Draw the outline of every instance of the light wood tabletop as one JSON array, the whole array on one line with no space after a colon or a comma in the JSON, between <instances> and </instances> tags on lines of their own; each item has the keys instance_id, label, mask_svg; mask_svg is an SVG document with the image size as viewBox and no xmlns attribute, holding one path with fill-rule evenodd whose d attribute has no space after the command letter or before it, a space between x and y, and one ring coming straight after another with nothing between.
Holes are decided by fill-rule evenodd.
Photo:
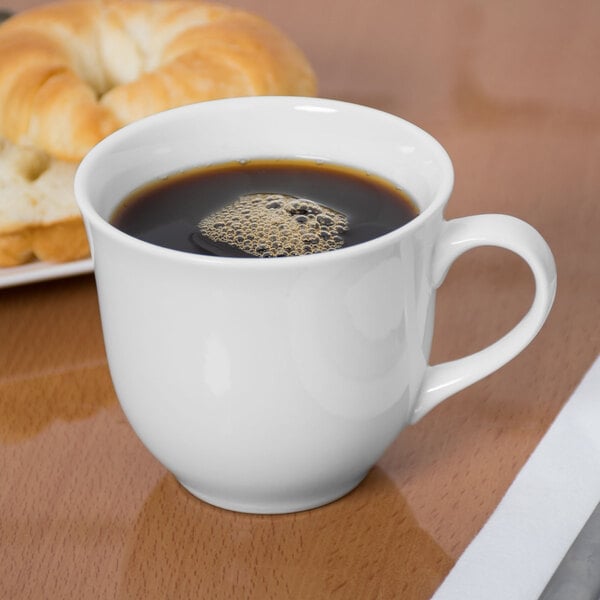
<instances>
[{"instance_id":1,"label":"light wood tabletop","mask_svg":"<svg viewBox=\"0 0 600 600\"><path fill-rule=\"evenodd\" d=\"M305 52L319 75L320 95L370 105L406 118L433 134L448 150L456 170L456 186L446 214L448 218L479 213L508 213L526 220L542 233L554 252L559 273L556 303L541 333L525 351L500 371L444 402L415 425L404 430L362 484L346 497L325 507L292 515L254 516L220 510L193 498L144 448L127 423L114 392L105 358L93 274L0 289L0 599L129 598L428 599L484 524L600 350L600 35L600 3L589 0L524 0L520 2L461 0L419 2L336 0L287 3L274 0L239 0L230 3L265 16L289 34ZM504 250L480 249L459 258L439 292L432 363L455 358L485 346L509 330L526 311L533 295L533 278L523 262ZM3 7L17 12L37 3L26 0L4 0Z\"/></svg>"}]
</instances>

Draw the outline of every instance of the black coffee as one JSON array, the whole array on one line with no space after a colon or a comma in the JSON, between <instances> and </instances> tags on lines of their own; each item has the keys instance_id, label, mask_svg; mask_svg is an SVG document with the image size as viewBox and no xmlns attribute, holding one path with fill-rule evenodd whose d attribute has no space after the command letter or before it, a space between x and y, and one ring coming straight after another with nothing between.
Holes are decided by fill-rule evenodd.
<instances>
[{"instance_id":1,"label":"black coffee","mask_svg":"<svg viewBox=\"0 0 600 600\"><path fill-rule=\"evenodd\" d=\"M367 241L399 228L417 216L418 210L408 195L386 180L345 166L301 160L254 160L243 162L234 162L195 169L146 185L123 200L112 215L111 223L129 235L160 246L188 252L229 257L265 257L303 255L343 248Z\"/></svg>"}]
</instances>

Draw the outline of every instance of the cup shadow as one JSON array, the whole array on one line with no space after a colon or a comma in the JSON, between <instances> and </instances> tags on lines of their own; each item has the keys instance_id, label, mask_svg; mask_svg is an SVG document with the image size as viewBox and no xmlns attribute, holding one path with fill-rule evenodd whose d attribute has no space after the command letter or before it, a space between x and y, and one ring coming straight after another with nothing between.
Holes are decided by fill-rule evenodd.
<instances>
[{"instance_id":1,"label":"cup shadow","mask_svg":"<svg viewBox=\"0 0 600 600\"><path fill-rule=\"evenodd\" d=\"M236 598L260 599L399 598L406 600L424 600L430 598L452 566L453 561L416 521L407 503L393 483L380 468L375 467L360 486L341 500L317 509L289 515L248 515L222 510L201 502L185 491L171 475L165 476L150 495L137 519L124 558L119 598L210 598L214 600Z\"/></svg>"}]
</instances>

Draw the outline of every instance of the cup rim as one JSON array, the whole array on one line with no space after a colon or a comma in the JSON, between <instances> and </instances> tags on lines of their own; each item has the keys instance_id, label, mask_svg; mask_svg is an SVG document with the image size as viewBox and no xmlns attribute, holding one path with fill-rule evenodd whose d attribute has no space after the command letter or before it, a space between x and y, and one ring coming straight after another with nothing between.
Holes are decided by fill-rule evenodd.
<instances>
[{"instance_id":1,"label":"cup rim","mask_svg":"<svg viewBox=\"0 0 600 600\"><path fill-rule=\"evenodd\" d=\"M84 219L92 226L133 249L159 257L188 262L230 266L241 266L267 268L296 265L306 262L325 262L377 250L407 235L419 228L434 214L445 206L451 194L454 183L454 171L451 159L440 142L425 130L401 117L376 108L340 100L316 97L288 96L249 96L211 100L190 104L155 113L126 125L104 138L87 153L78 166L75 175L74 186L76 201ZM297 256L271 257L266 260L262 257L233 257L211 256L163 247L137 238L120 230L100 215L88 197L86 181L99 155L110 152L128 138L135 135L150 124L168 123L174 113L183 114L187 112L192 114L206 106L208 110L217 105L245 106L273 104L287 105L289 109L324 112L351 111L374 114L394 122L402 122L404 126L428 141L442 169L442 174L438 188L430 204L409 222L392 231L372 239L347 247L324 252Z\"/></svg>"}]
</instances>

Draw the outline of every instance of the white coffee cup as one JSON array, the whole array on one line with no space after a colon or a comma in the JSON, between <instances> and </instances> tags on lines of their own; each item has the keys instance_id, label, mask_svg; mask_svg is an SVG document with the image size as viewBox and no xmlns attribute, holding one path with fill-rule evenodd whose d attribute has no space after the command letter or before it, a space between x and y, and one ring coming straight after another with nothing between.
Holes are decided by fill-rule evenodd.
<instances>
[{"instance_id":1,"label":"white coffee cup","mask_svg":"<svg viewBox=\"0 0 600 600\"><path fill-rule=\"evenodd\" d=\"M445 221L442 214L453 185L453 169L447 153L430 135L398 117L366 107L323 99L291 97L255 97L212 101L179 108L140 120L114 133L90 151L77 171L75 189L91 243L107 357L117 396L135 432L151 452L194 495L214 505L243 512L280 513L312 508L339 498L357 486L406 424L413 423L444 399L498 369L528 345L546 319L555 295L556 273L552 254L541 236L528 224L505 215L483 215ZM420 215L400 229L358 245L326 253L284 258L218 258L165 249L131 237L108 223L112 212L123 198L146 182L202 165L260 158L304 158L352 166L387 178L407 191L420 207ZM433 330L435 294L452 262L467 249L485 245L505 247L521 256L530 266L537 286L530 311L506 336L478 353L443 364L428 366Z\"/></svg>"}]
</instances>

